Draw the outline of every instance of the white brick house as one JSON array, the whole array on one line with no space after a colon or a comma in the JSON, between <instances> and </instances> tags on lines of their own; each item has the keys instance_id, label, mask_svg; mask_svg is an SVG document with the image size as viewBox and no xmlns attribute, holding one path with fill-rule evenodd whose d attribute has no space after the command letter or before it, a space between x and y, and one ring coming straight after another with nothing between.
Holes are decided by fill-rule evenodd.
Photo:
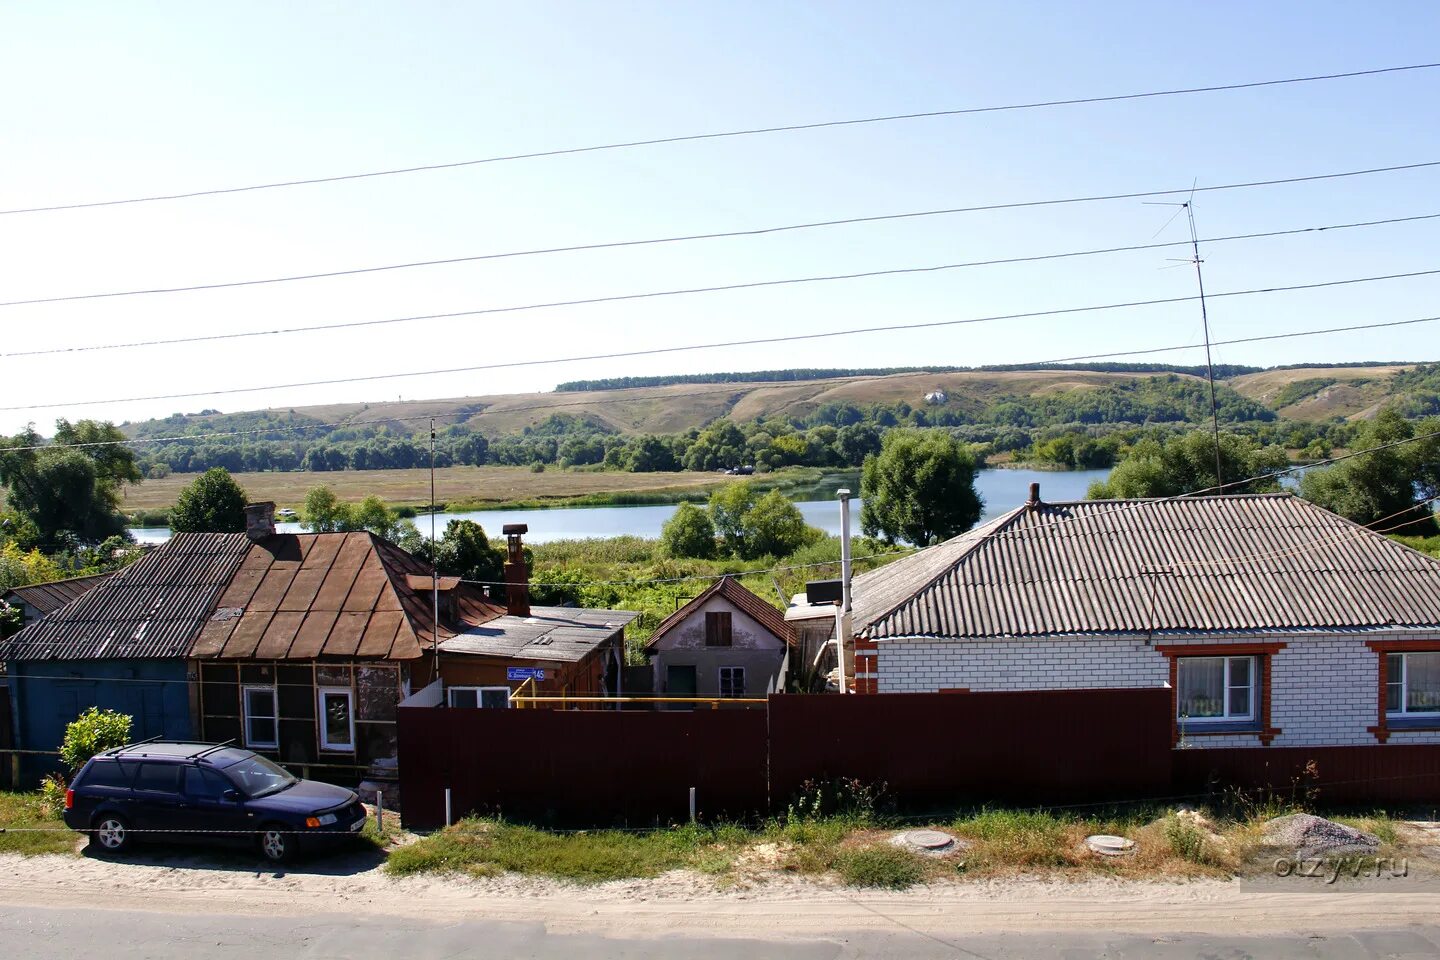
<instances>
[{"instance_id":1,"label":"white brick house","mask_svg":"<svg viewBox=\"0 0 1440 960\"><path fill-rule=\"evenodd\" d=\"M1339 746L1385 743L1440 743L1440 562L1289 494L1046 504L1033 488L1031 502L975 530L855 579L856 687L861 693L1018 690L1166 686L1172 690L1175 742L1190 747Z\"/></svg>"}]
</instances>

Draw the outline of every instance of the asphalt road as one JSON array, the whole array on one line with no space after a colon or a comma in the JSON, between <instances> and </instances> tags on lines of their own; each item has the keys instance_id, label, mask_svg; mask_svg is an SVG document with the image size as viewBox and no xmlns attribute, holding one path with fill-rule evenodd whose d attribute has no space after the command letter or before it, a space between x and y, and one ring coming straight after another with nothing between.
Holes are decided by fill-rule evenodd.
<instances>
[{"instance_id":1,"label":"asphalt road","mask_svg":"<svg viewBox=\"0 0 1440 960\"><path fill-rule=\"evenodd\" d=\"M835 934L822 939L779 941L686 937L623 939L547 931L542 925L485 921L446 923L399 918L326 915L298 918L4 906L0 908L0 957L34 960L145 960L283 957L287 960L440 960L456 958L524 958L538 960L619 960L728 958L818 960L849 957L1068 960L1143 958L1254 958L1260 960L1383 958L1398 960L1440 957L1440 926L1319 936L1111 935L1088 933L987 934L940 940L899 927L893 933Z\"/></svg>"}]
</instances>

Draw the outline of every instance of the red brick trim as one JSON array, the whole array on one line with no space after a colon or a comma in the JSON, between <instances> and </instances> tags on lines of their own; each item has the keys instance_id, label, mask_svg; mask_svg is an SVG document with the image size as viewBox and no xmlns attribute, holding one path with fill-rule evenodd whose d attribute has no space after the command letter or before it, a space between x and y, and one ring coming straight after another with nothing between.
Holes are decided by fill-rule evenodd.
<instances>
[{"instance_id":1,"label":"red brick trim","mask_svg":"<svg viewBox=\"0 0 1440 960\"><path fill-rule=\"evenodd\" d=\"M943 693L966 694L970 692L970 688L966 687L947 687L945 688L938 688L940 689L936 692Z\"/></svg>"},{"instance_id":2,"label":"red brick trim","mask_svg":"<svg viewBox=\"0 0 1440 960\"><path fill-rule=\"evenodd\" d=\"M1178 659L1187 656L1253 656L1257 658L1261 681L1259 742L1267 747L1282 730L1273 726L1271 712L1272 671L1271 660L1273 655L1287 646L1286 642L1266 641L1262 642L1241 642L1221 644L1159 644L1154 648L1168 658L1171 701L1172 746L1178 745L1180 738L1178 719ZM1236 735L1238 731L1191 731L1186 731L1186 736Z\"/></svg>"},{"instance_id":3,"label":"red brick trim","mask_svg":"<svg viewBox=\"0 0 1440 960\"><path fill-rule=\"evenodd\" d=\"M1380 744L1387 742L1390 732L1387 715L1388 654L1406 652L1440 652L1440 641L1432 640L1391 640L1368 640L1365 645L1378 655L1378 671L1377 724L1366 728Z\"/></svg>"}]
</instances>

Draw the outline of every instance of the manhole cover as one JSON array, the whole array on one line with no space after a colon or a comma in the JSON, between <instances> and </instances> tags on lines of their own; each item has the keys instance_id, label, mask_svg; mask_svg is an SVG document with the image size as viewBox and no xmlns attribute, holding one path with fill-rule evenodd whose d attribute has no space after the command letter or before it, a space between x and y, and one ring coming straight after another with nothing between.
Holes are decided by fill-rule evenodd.
<instances>
[{"instance_id":1,"label":"manhole cover","mask_svg":"<svg viewBox=\"0 0 1440 960\"><path fill-rule=\"evenodd\" d=\"M936 830L917 830L904 833L904 841L912 845L930 850L936 850L945 848L954 844L954 838L947 834Z\"/></svg>"},{"instance_id":2,"label":"manhole cover","mask_svg":"<svg viewBox=\"0 0 1440 960\"><path fill-rule=\"evenodd\" d=\"M1085 842L1088 848L1096 853L1107 856L1118 856L1131 852L1135 846L1135 842L1126 838L1112 835L1093 835L1086 838Z\"/></svg>"}]
</instances>

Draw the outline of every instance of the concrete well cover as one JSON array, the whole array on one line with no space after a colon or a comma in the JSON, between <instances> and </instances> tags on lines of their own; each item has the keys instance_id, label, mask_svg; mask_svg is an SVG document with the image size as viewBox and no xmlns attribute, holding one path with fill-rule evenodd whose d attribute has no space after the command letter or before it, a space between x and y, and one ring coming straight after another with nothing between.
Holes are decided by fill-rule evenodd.
<instances>
[{"instance_id":1,"label":"concrete well cover","mask_svg":"<svg viewBox=\"0 0 1440 960\"><path fill-rule=\"evenodd\" d=\"M1107 856L1118 856L1131 852L1136 844L1133 840L1113 835L1093 835L1086 838L1086 846L1095 853Z\"/></svg>"},{"instance_id":2,"label":"concrete well cover","mask_svg":"<svg viewBox=\"0 0 1440 960\"><path fill-rule=\"evenodd\" d=\"M946 848L954 844L955 840L951 835L935 830L922 829L907 832L904 836L905 842L915 846L930 850L938 850Z\"/></svg>"}]
</instances>

